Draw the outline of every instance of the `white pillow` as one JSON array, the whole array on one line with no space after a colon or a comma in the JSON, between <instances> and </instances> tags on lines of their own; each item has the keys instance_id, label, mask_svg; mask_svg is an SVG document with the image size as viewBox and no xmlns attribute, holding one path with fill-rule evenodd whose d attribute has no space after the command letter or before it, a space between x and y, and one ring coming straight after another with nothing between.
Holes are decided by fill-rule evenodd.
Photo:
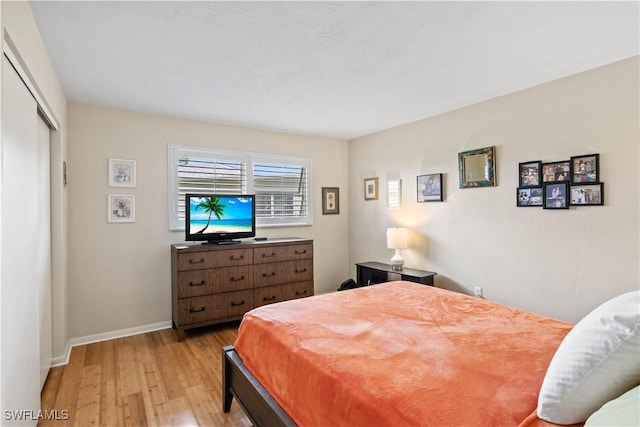
<instances>
[{"instance_id":1,"label":"white pillow","mask_svg":"<svg viewBox=\"0 0 640 427\"><path fill-rule=\"evenodd\" d=\"M553 357L544 379L539 395L537 411L538 417L546 421L558 424L567 424L582 423L605 403L617 397L634 386L640 384L640 291L633 291L622 295L608 301L595 309L578 323L564 339Z\"/></svg>"},{"instance_id":2,"label":"white pillow","mask_svg":"<svg viewBox=\"0 0 640 427\"><path fill-rule=\"evenodd\" d=\"M623 394L623 395L613 400L608 402L601 408L589 417L585 423L585 427L635 427L640 426L640 386L638 386Z\"/></svg>"}]
</instances>

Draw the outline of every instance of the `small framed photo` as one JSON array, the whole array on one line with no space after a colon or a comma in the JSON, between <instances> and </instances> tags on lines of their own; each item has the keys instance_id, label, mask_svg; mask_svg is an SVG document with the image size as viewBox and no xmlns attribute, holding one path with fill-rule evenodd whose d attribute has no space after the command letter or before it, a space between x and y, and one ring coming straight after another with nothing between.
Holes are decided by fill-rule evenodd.
<instances>
[{"instance_id":1,"label":"small framed photo","mask_svg":"<svg viewBox=\"0 0 640 427\"><path fill-rule=\"evenodd\" d=\"M339 187L322 187L322 215L333 214L339 214Z\"/></svg>"},{"instance_id":2,"label":"small framed photo","mask_svg":"<svg viewBox=\"0 0 640 427\"><path fill-rule=\"evenodd\" d=\"M594 184L572 185L570 189L570 205L585 205L600 206L604 205L604 183L596 183Z\"/></svg>"},{"instance_id":3,"label":"small framed photo","mask_svg":"<svg viewBox=\"0 0 640 427\"><path fill-rule=\"evenodd\" d=\"M542 179L543 183L552 182L560 182L565 181L569 182L571 177L570 161L562 161L558 162L542 163Z\"/></svg>"},{"instance_id":4,"label":"small framed photo","mask_svg":"<svg viewBox=\"0 0 640 427\"><path fill-rule=\"evenodd\" d=\"M543 190L541 186L536 188L517 188L517 207L539 207L543 206Z\"/></svg>"},{"instance_id":5,"label":"small framed photo","mask_svg":"<svg viewBox=\"0 0 640 427\"><path fill-rule=\"evenodd\" d=\"M543 187L543 209L569 209L569 202L568 198L569 186L568 182L556 182L552 183L546 183Z\"/></svg>"},{"instance_id":6,"label":"small framed photo","mask_svg":"<svg viewBox=\"0 0 640 427\"><path fill-rule=\"evenodd\" d=\"M136 160L113 159L109 159L109 187L136 187Z\"/></svg>"},{"instance_id":7,"label":"small framed photo","mask_svg":"<svg viewBox=\"0 0 640 427\"><path fill-rule=\"evenodd\" d=\"M541 169L542 161L530 161L528 162L519 163L519 188L535 187L539 187L542 185L541 174Z\"/></svg>"},{"instance_id":8,"label":"small framed photo","mask_svg":"<svg viewBox=\"0 0 640 427\"><path fill-rule=\"evenodd\" d=\"M590 183L594 183L599 182L599 154L590 154L592 155L575 156L571 157L572 177L571 182L575 184Z\"/></svg>"},{"instance_id":9,"label":"small framed photo","mask_svg":"<svg viewBox=\"0 0 640 427\"><path fill-rule=\"evenodd\" d=\"M364 179L364 200L378 200L379 196L379 181L377 177L369 178Z\"/></svg>"},{"instance_id":10,"label":"small framed photo","mask_svg":"<svg viewBox=\"0 0 640 427\"><path fill-rule=\"evenodd\" d=\"M443 202L442 179L442 173L433 174L417 176L417 202Z\"/></svg>"},{"instance_id":11,"label":"small framed photo","mask_svg":"<svg viewBox=\"0 0 640 427\"><path fill-rule=\"evenodd\" d=\"M108 207L107 205L108 212L107 221L111 223L135 222L135 195L124 195L108 194Z\"/></svg>"}]
</instances>

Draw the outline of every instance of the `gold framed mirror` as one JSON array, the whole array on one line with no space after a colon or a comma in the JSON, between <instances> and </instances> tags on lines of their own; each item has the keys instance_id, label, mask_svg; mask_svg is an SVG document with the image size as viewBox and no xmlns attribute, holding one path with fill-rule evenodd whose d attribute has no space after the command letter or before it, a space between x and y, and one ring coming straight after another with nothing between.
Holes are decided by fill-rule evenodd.
<instances>
[{"instance_id":1,"label":"gold framed mirror","mask_svg":"<svg viewBox=\"0 0 640 427\"><path fill-rule=\"evenodd\" d=\"M496 166L495 157L495 146L462 152L458 154L459 170L459 184L460 188L468 188L496 186L496 177L495 170Z\"/></svg>"}]
</instances>

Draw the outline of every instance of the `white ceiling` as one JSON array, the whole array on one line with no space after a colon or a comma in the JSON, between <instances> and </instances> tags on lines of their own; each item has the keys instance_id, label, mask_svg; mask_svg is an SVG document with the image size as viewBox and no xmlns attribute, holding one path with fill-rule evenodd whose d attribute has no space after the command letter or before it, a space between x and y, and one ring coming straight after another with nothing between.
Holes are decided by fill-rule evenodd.
<instances>
[{"instance_id":1,"label":"white ceiling","mask_svg":"<svg viewBox=\"0 0 640 427\"><path fill-rule=\"evenodd\" d=\"M267 2L155 2L30 2L41 33L68 100L171 116L298 133L349 139L438 114L639 54L639 2Z\"/></svg>"}]
</instances>

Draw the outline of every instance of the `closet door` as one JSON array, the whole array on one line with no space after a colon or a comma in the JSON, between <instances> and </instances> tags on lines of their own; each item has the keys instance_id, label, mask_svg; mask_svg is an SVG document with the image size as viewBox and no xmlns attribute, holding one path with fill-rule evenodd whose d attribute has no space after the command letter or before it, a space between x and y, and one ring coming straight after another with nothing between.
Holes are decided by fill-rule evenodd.
<instances>
[{"instance_id":1,"label":"closet door","mask_svg":"<svg viewBox=\"0 0 640 427\"><path fill-rule=\"evenodd\" d=\"M1 328L2 414L7 410L40 410L39 301L35 261L39 237L38 214L38 148L37 139L38 119L36 102L4 55L2 59L2 165L0 229L1 237ZM35 425L37 420L2 420L7 425Z\"/></svg>"},{"instance_id":2,"label":"closet door","mask_svg":"<svg viewBox=\"0 0 640 427\"><path fill-rule=\"evenodd\" d=\"M37 143L38 153L38 185L37 192L38 196L37 223L38 227L37 234L36 268L39 303L40 373L40 391L47 377L52 361L52 305L51 296L52 292L51 277L51 238L50 179L50 129L43 119L38 115L38 139Z\"/></svg>"}]
</instances>

